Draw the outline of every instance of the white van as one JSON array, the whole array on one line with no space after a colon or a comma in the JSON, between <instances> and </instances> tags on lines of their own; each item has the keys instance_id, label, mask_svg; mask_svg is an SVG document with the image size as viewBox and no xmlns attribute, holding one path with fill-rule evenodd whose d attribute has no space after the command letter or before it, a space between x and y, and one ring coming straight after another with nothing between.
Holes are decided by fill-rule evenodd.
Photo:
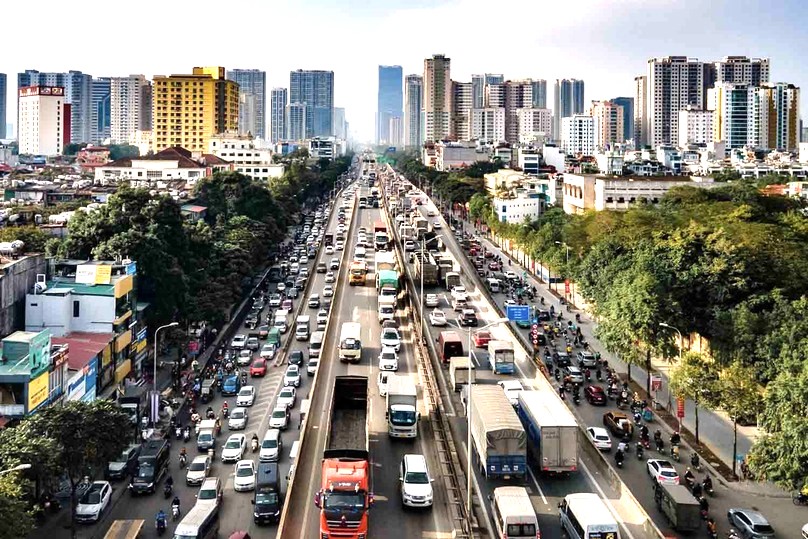
<instances>
[{"instance_id":1,"label":"white van","mask_svg":"<svg viewBox=\"0 0 808 539\"><path fill-rule=\"evenodd\" d=\"M276 311L275 316L273 323L273 327L278 328L279 332L285 334L288 330L288 310L282 309Z\"/></svg>"},{"instance_id":2,"label":"white van","mask_svg":"<svg viewBox=\"0 0 808 539\"><path fill-rule=\"evenodd\" d=\"M495 488L492 498L492 511L498 537L505 539L536 539L541 537L537 517L525 487L507 486Z\"/></svg>"},{"instance_id":3,"label":"white van","mask_svg":"<svg viewBox=\"0 0 808 539\"><path fill-rule=\"evenodd\" d=\"M361 246L357 246L355 249L354 258L354 260L364 261L366 258L366 248Z\"/></svg>"},{"instance_id":4,"label":"white van","mask_svg":"<svg viewBox=\"0 0 808 539\"><path fill-rule=\"evenodd\" d=\"M313 358L318 358L320 354L323 344L325 334L324 331L315 331L311 336L309 344L309 356Z\"/></svg>"},{"instance_id":5,"label":"white van","mask_svg":"<svg viewBox=\"0 0 808 539\"><path fill-rule=\"evenodd\" d=\"M595 493L576 493L567 495L559 504L559 514L561 527L570 539L595 539L608 537L614 539L620 539L619 527L614 517L605 504Z\"/></svg>"},{"instance_id":6,"label":"white van","mask_svg":"<svg viewBox=\"0 0 808 539\"><path fill-rule=\"evenodd\" d=\"M310 316L306 315L299 315L296 320L295 336L296 340L300 340L305 341L309 339L310 333Z\"/></svg>"}]
</instances>

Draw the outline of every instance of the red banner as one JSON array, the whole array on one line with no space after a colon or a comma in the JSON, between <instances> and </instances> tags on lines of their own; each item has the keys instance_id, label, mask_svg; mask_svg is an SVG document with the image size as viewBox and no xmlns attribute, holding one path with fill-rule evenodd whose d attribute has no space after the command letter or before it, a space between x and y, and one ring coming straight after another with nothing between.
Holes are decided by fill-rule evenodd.
<instances>
[{"instance_id":1,"label":"red banner","mask_svg":"<svg viewBox=\"0 0 808 539\"><path fill-rule=\"evenodd\" d=\"M565 282L565 294L569 294L570 292L570 283L569 279L566 279Z\"/></svg>"},{"instance_id":2,"label":"red banner","mask_svg":"<svg viewBox=\"0 0 808 539\"><path fill-rule=\"evenodd\" d=\"M677 417L682 420L685 416L685 404L684 399L678 398L677 399Z\"/></svg>"}]
</instances>

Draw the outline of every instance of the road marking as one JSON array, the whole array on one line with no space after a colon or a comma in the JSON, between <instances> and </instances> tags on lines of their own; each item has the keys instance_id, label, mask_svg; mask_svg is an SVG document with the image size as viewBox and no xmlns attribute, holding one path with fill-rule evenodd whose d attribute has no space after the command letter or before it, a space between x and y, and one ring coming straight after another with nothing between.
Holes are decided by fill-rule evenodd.
<instances>
[{"instance_id":1,"label":"road marking","mask_svg":"<svg viewBox=\"0 0 808 539\"><path fill-rule=\"evenodd\" d=\"M531 468L528 465L528 472L542 500L545 505L549 505L546 498Z\"/></svg>"}]
</instances>

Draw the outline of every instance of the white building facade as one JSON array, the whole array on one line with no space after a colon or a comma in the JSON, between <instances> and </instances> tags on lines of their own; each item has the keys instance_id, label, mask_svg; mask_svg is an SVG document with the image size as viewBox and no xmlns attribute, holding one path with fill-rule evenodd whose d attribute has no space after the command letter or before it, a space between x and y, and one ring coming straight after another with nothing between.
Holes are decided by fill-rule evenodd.
<instances>
[{"instance_id":1,"label":"white building facade","mask_svg":"<svg viewBox=\"0 0 808 539\"><path fill-rule=\"evenodd\" d=\"M552 140L552 111L546 108L521 108L516 111L517 122L518 126L518 142L525 144L533 142L542 142Z\"/></svg>"},{"instance_id":2,"label":"white building facade","mask_svg":"<svg viewBox=\"0 0 808 539\"><path fill-rule=\"evenodd\" d=\"M692 144L705 144L713 142L714 131L713 124L714 111L706 110L702 110L697 107L691 106L686 109L679 111L678 120L678 145L682 147Z\"/></svg>"},{"instance_id":3,"label":"white building facade","mask_svg":"<svg viewBox=\"0 0 808 539\"><path fill-rule=\"evenodd\" d=\"M505 109L501 107L499 108L484 108L471 110L471 138L481 141L493 143L501 142L505 140Z\"/></svg>"},{"instance_id":4,"label":"white building facade","mask_svg":"<svg viewBox=\"0 0 808 539\"><path fill-rule=\"evenodd\" d=\"M131 75L127 77L110 77L110 137L113 144L129 144L130 137L137 131L147 131L151 129L151 117L152 113L151 98L152 91L150 82L142 75Z\"/></svg>"},{"instance_id":5,"label":"white building facade","mask_svg":"<svg viewBox=\"0 0 808 539\"><path fill-rule=\"evenodd\" d=\"M272 164L272 150L257 146L255 140L252 136L238 135L231 133L213 135L210 140L208 148L210 153L233 164L236 171L252 177L257 180L265 181L282 176L284 169L283 165Z\"/></svg>"},{"instance_id":6,"label":"white building facade","mask_svg":"<svg viewBox=\"0 0 808 539\"><path fill-rule=\"evenodd\" d=\"M565 153L571 155L579 155L590 156L594 154L594 120L592 116L574 115L562 119L562 147Z\"/></svg>"},{"instance_id":7,"label":"white building facade","mask_svg":"<svg viewBox=\"0 0 808 539\"><path fill-rule=\"evenodd\" d=\"M26 154L52 156L63 154L65 134L65 96L64 87L40 86L21 87L18 92L19 100L18 134L19 144L19 154Z\"/></svg>"},{"instance_id":8,"label":"white building facade","mask_svg":"<svg viewBox=\"0 0 808 539\"><path fill-rule=\"evenodd\" d=\"M527 219L538 219L544 210L544 202L538 193L529 193L531 194L520 193L517 197L504 199L496 198L492 199L492 204L497 214L497 218L501 222L512 224L521 224Z\"/></svg>"}]
</instances>

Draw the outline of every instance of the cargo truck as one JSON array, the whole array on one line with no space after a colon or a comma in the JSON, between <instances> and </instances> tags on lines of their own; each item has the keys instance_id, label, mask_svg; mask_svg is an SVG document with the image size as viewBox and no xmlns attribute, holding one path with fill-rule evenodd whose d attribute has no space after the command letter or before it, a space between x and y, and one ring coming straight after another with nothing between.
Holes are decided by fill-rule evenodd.
<instances>
[{"instance_id":1,"label":"cargo truck","mask_svg":"<svg viewBox=\"0 0 808 539\"><path fill-rule=\"evenodd\" d=\"M409 376L390 375L387 384L387 409L386 416L388 423L388 433L390 437L399 438L416 438L418 433L418 421L420 415L417 410L417 392L415 384Z\"/></svg>"},{"instance_id":2,"label":"cargo truck","mask_svg":"<svg viewBox=\"0 0 808 539\"><path fill-rule=\"evenodd\" d=\"M420 238L424 236L427 232L429 228L429 223L427 219L422 217L417 217L413 219L412 223L416 230L417 236Z\"/></svg>"},{"instance_id":3,"label":"cargo truck","mask_svg":"<svg viewBox=\"0 0 808 539\"><path fill-rule=\"evenodd\" d=\"M428 253L421 254L418 250L413 253L413 260L416 272L415 277L415 281L418 282L422 277L424 286L434 286L438 284L438 267L433 261L431 255Z\"/></svg>"},{"instance_id":4,"label":"cargo truck","mask_svg":"<svg viewBox=\"0 0 808 539\"><path fill-rule=\"evenodd\" d=\"M140 431L141 422L143 417L148 417L148 388L144 386L127 386L123 395L118 398L118 403L122 410L128 417L134 429L135 437Z\"/></svg>"},{"instance_id":5,"label":"cargo truck","mask_svg":"<svg viewBox=\"0 0 808 539\"><path fill-rule=\"evenodd\" d=\"M522 425L506 395L498 385L471 385L469 412L470 416L472 441L481 472L488 478L499 478L508 479L512 477L524 479L527 471L526 434Z\"/></svg>"},{"instance_id":6,"label":"cargo truck","mask_svg":"<svg viewBox=\"0 0 808 539\"><path fill-rule=\"evenodd\" d=\"M392 251L377 251L375 258L375 272L379 273L384 270L390 270L397 271L396 254Z\"/></svg>"},{"instance_id":7,"label":"cargo truck","mask_svg":"<svg viewBox=\"0 0 808 539\"><path fill-rule=\"evenodd\" d=\"M379 220L374 223L374 247L378 250L386 249L389 241L389 237L387 232L387 228L383 221Z\"/></svg>"},{"instance_id":8,"label":"cargo truck","mask_svg":"<svg viewBox=\"0 0 808 539\"><path fill-rule=\"evenodd\" d=\"M374 501L370 486L369 450L367 422L368 418L368 378L363 376L337 376L335 380L328 435L322 461L320 490L315 494L315 504L320 510L320 536L350 539L366 539L368 535L368 512Z\"/></svg>"},{"instance_id":9,"label":"cargo truck","mask_svg":"<svg viewBox=\"0 0 808 539\"><path fill-rule=\"evenodd\" d=\"M364 261L358 260L354 260L351 264L349 270L349 284L353 286L354 285L364 286L366 281L367 265Z\"/></svg>"},{"instance_id":10,"label":"cargo truck","mask_svg":"<svg viewBox=\"0 0 808 539\"><path fill-rule=\"evenodd\" d=\"M577 471L578 457L578 433L579 429L576 419L556 394L550 391L521 391L518 396L517 413L526 433L528 454L540 471L549 474L564 474Z\"/></svg>"},{"instance_id":11,"label":"cargo truck","mask_svg":"<svg viewBox=\"0 0 808 539\"><path fill-rule=\"evenodd\" d=\"M340 361L347 362L356 363L360 362L362 349L361 338L361 325L357 322L343 322L341 329L339 347L339 355Z\"/></svg>"},{"instance_id":12,"label":"cargo truck","mask_svg":"<svg viewBox=\"0 0 808 539\"><path fill-rule=\"evenodd\" d=\"M701 509L698 502L684 485L657 484L655 488L655 501L659 510L666 516L674 530L685 533L697 531L701 526Z\"/></svg>"},{"instance_id":13,"label":"cargo truck","mask_svg":"<svg viewBox=\"0 0 808 539\"><path fill-rule=\"evenodd\" d=\"M475 367L471 361L467 356L462 356L458 357L451 357L449 360L449 368L451 384L454 391L459 391L461 386L464 385L473 384L476 379Z\"/></svg>"}]
</instances>

